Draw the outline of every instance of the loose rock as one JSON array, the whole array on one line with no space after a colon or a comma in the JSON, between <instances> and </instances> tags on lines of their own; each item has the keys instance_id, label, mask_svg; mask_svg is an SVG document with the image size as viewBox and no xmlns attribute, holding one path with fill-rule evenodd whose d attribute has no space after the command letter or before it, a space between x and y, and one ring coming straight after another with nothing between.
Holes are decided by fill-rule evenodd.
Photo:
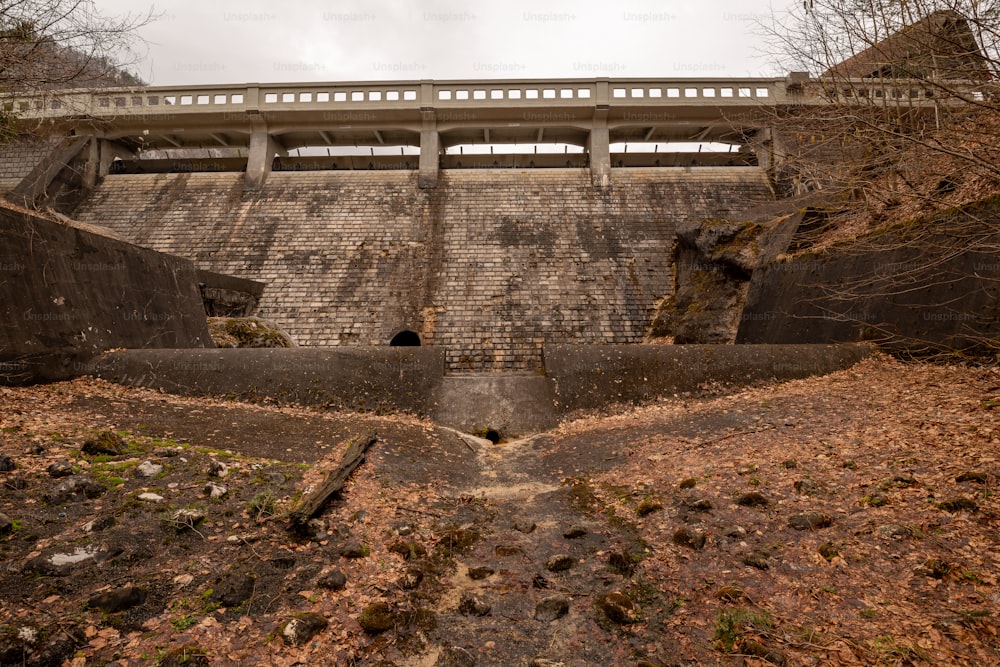
<instances>
[{"instance_id":1,"label":"loose rock","mask_svg":"<svg viewBox=\"0 0 1000 667\"><path fill-rule=\"evenodd\" d=\"M163 472L165 466L151 462L153 461L146 460L137 466L135 470L136 477L146 478L153 477Z\"/></svg>"},{"instance_id":2,"label":"loose rock","mask_svg":"<svg viewBox=\"0 0 1000 667\"><path fill-rule=\"evenodd\" d=\"M982 484L986 484L989 478L987 473L979 471L968 471L961 474L956 477L956 482L961 483L969 482Z\"/></svg>"},{"instance_id":3,"label":"loose rock","mask_svg":"<svg viewBox=\"0 0 1000 667\"><path fill-rule=\"evenodd\" d=\"M765 507L769 505L768 499L761 493L755 491L742 494L736 498L735 504L746 507Z\"/></svg>"},{"instance_id":4,"label":"loose rock","mask_svg":"<svg viewBox=\"0 0 1000 667\"><path fill-rule=\"evenodd\" d=\"M533 532L536 528L536 523L528 521L524 521L522 522L517 522L514 526L516 530L525 534L529 534Z\"/></svg>"},{"instance_id":5,"label":"loose rock","mask_svg":"<svg viewBox=\"0 0 1000 667\"><path fill-rule=\"evenodd\" d=\"M546 562L545 567L546 569L553 572L566 571L573 567L576 561L574 558L566 554L559 554L551 556Z\"/></svg>"},{"instance_id":6,"label":"loose rock","mask_svg":"<svg viewBox=\"0 0 1000 667\"><path fill-rule=\"evenodd\" d=\"M435 663L435 667L475 667L476 661L472 654L462 647L452 646L443 649Z\"/></svg>"},{"instance_id":7,"label":"loose rock","mask_svg":"<svg viewBox=\"0 0 1000 667\"><path fill-rule=\"evenodd\" d=\"M1 512L0 513L0 535L7 535L13 531L13 520L7 515Z\"/></svg>"},{"instance_id":8,"label":"loose rock","mask_svg":"<svg viewBox=\"0 0 1000 667\"><path fill-rule=\"evenodd\" d=\"M183 646L171 650L164 655L156 664L160 667L210 667L211 663L205 651L199 647L195 646Z\"/></svg>"},{"instance_id":9,"label":"loose rock","mask_svg":"<svg viewBox=\"0 0 1000 667\"><path fill-rule=\"evenodd\" d=\"M536 604L534 619L546 622L550 622L558 619L564 616L568 613L570 604L567 598L561 596L547 597Z\"/></svg>"},{"instance_id":10,"label":"loose rock","mask_svg":"<svg viewBox=\"0 0 1000 667\"><path fill-rule=\"evenodd\" d=\"M400 587L405 590L413 590L417 588L423 580L425 574L418 568L412 567L414 568L408 568L401 578L399 582Z\"/></svg>"},{"instance_id":11,"label":"loose rock","mask_svg":"<svg viewBox=\"0 0 1000 667\"><path fill-rule=\"evenodd\" d=\"M755 551L744 555L742 562L746 565L761 570L765 570L769 569L768 555L765 552Z\"/></svg>"},{"instance_id":12,"label":"loose rock","mask_svg":"<svg viewBox=\"0 0 1000 667\"><path fill-rule=\"evenodd\" d=\"M116 613L142 604L146 598L146 592L134 587L128 587L105 592L90 598L87 602L87 607L99 609L111 613Z\"/></svg>"},{"instance_id":13,"label":"loose rock","mask_svg":"<svg viewBox=\"0 0 1000 667\"><path fill-rule=\"evenodd\" d=\"M229 466L221 461L213 460L209 465L208 472L209 476L220 478L225 478L229 473Z\"/></svg>"},{"instance_id":14,"label":"loose rock","mask_svg":"<svg viewBox=\"0 0 1000 667\"><path fill-rule=\"evenodd\" d=\"M645 498L639 502L636 508L637 516L644 517L654 512L661 510L663 507L662 503L652 498Z\"/></svg>"},{"instance_id":15,"label":"loose rock","mask_svg":"<svg viewBox=\"0 0 1000 667\"><path fill-rule=\"evenodd\" d=\"M47 471L50 476L54 478L60 478L67 477L73 474L73 469L72 464L67 461L59 461L53 463L48 466Z\"/></svg>"},{"instance_id":16,"label":"loose rock","mask_svg":"<svg viewBox=\"0 0 1000 667\"><path fill-rule=\"evenodd\" d=\"M694 478L688 478L681 481L678 486L679 490L684 490L694 488L698 481Z\"/></svg>"},{"instance_id":17,"label":"loose rock","mask_svg":"<svg viewBox=\"0 0 1000 667\"><path fill-rule=\"evenodd\" d=\"M747 535L746 529L741 526L728 526L723 531L723 535L734 540L743 540Z\"/></svg>"},{"instance_id":18,"label":"loose rock","mask_svg":"<svg viewBox=\"0 0 1000 667\"><path fill-rule=\"evenodd\" d=\"M151 502L158 503L164 501L164 497L158 494L150 492L144 492L137 496L138 499L147 502Z\"/></svg>"},{"instance_id":19,"label":"loose rock","mask_svg":"<svg viewBox=\"0 0 1000 667\"><path fill-rule=\"evenodd\" d=\"M340 569L333 569L320 577L317 581L317 586L334 591L341 590L346 586L347 578L345 574Z\"/></svg>"},{"instance_id":20,"label":"loose rock","mask_svg":"<svg viewBox=\"0 0 1000 667\"><path fill-rule=\"evenodd\" d=\"M488 567L475 567L469 569L467 573L470 579L475 580L482 580L494 574L495 570Z\"/></svg>"},{"instance_id":21,"label":"loose rock","mask_svg":"<svg viewBox=\"0 0 1000 667\"><path fill-rule=\"evenodd\" d=\"M328 626L328 621L323 617L314 613L303 613L295 616L286 622L281 631L282 639L287 645L298 646L307 643L317 634Z\"/></svg>"},{"instance_id":22,"label":"loose rock","mask_svg":"<svg viewBox=\"0 0 1000 667\"><path fill-rule=\"evenodd\" d=\"M191 509L184 509L176 511L171 517L170 522L178 531L190 530L193 529L205 520L206 516L202 511Z\"/></svg>"},{"instance_id":23,"label":"loose rock","mask_svg":"<svg viewBox=\"0 0 1000 667\"><path fill-rule=\"evenodd\" d=\"M228 493L228 488L224 485L213 482L208 482L203 489L204 494L209 496L212 499L220 499L225 497Z\"/></svg>"},{"instance_id":24,"label":"loose rock","mask_svg":"<svg viewBox=\"0 0 1000 667\"><path fill-rule=\"evenodd\" d=\"M567 539L575 539L583 536L587 534L587 529L581 526L575 525L577 526L572 526L563 533L563 537Z\"/></svg>"},{"instance_id":25,"label":"loose rock","mask_svg":"<svg viewBox=\"0 0 1000 667\"><path fill-rule=\"evenodd\" d=\"M89 456L104 455L120 455L125 452L127 445L123 438L116 433L109 431L105 431L98 434L94 437L86 441L81 448L81 452Z\"/></svg>"},{"instance_id":26,"label":"loose rock","mask_svg":"<svg viewBox=\"0 0 1000 667\"><path fill-rule=\"evenodd\" d=\"M838 547L831 542L827 542L820 546L818 550L821 556L827 561L831 561L836 557L840 555L840 551Z\"/></svg>"},{"instance_id":27,"label":"loose rock","mask_svg":"<svg viewBox=\"0 0 1000 667\"><path fill-rule=\"evenodd\" d=\"M103 486L87 476L70 476L61 482L49 493L44 496L47 503L54 504L60 504L96 498L104 494L106 490Z\"/></svg>"},{"instance_id":28,"label":"loose rock","mask_svg":"<svg viewBox=\"0 0 1000 667\"><path fill-rule=\"evenodd\" d=\"M696 550L702 549L705 545L706 541L706 537L704 533L698 530L686 527L681 527L673 534L673 540L676 544Z\"/></svg>"},{"instance_id":29,"label":"loose rock","mask_svg":"<svg viewBox=\"0 0 1000 667\"><path fill-rule=\"evenodd\" d=\"M819 494L822 490L821 486L812 480L806 479L801 480L797 480L793 485L794 490L801 495L813 496Z\"/></svg>"},{"instance_id":30,"label":"loose rock","mask_svg":"<svg viewBox=\"0 0 1000 667\"><path fill-rule=\"evenodd\" d=\"M364 631L368 634L379 634L388 630L395 626L396 622L395 615L387 603L381 602L371 604L364 609L358 618L358 621Z\"/></svg>"},{"instance_id":31,"label":"loose rock","mask_svg":"<svg viewBox=\"0 0 1000 667\"><path fill-rule=\"evenodd\" d=\"M631 600L618 591L599 597L597 601L597 607L609 620L620 625L629 624L634 622L634 605Z\"/></svg>"},{"instance_id":32,"label":"loose rock","mask_svg":"<svg viewBox=\"0 0 1000 667\"><path fill-rule=\"evenodd\" d=\"M9 472L15 470L17 466L12 458L8 455L0 455L0 472Z\"/></svg>"},{"instance_id":33,"label":"loose rock","mask_svg":"<svg viewBox=\"0 0 1000 667\"><path fill-rule=\"evenodd\" d=\"M876 527L875 531L881 538L900 538L910 536L910 529L904 526L897 524L887 524Z\"/></svg>"},{"instance_id":34,"label":"loose rock","mask_svg":"<svg viewBox=\"0 0 1000 667\"><path fill-rule=\"evenodd\" d=\"M608 557L608 564L613 569L624 576L631 576L634 572L636 565L638 559L631 554L625 551L612 551Z\"/></svg>"},{"instance_id":35,"label":"loose rock","mask_svg":"<svg viewBox=\"0 0 1000 667\"><path fill-rule=\"evenodd\" d=\"M357 542L349 542L343 546L340 551L340 555L345 558L354 559L358 559L366 557L368 553L367 549L364 546Z\"/></svg>"},{"instance_id":36,"label":"loose rock","mask_svg":"<svg viewBox=\"0 0 1000 667\"><path fill-rule=\"evenodd\" d=\"M14 475L5 479L3 483L4 488L11 490L22 490L28 487L27 482L21 475Z\"/></svg>"},{"instance_id":37,"label":"loose rock","mask_svg":"<svg viewBox=\"0 0 1000 667\"><path fill-rule=\"evenodd\" d=\"M115 517L112 515L105 515L91 520L82 525L81 528L84 532L99 532L115 525L116 521Z\"/></svg>"},{"instance_id":38,"label":"loose rock","mask_svg":"<svg viewBox=\"0 0 1000 667\"><path fill-rule=\"evenodd\" d=\"M392 544L388 548L390 552L402 555L405 560L414 560L423 557L427 555L427 550L425 546L417 542L407 541L400 540Z\"/></svg>"},{"instance_id":39,"label":"loose rock","mask_svg":"<svg viewBox=\"0 0 1000 667\"><path fill-rule=\"evenodd\" d=\"M959 498L950 499L937 504L938 508L951 513L956 513L962 511L968 511L973 512L977 510L978 506L976 502L970 498L964 497L957 497Z\"/></svg>"},{"instance_id":40,"label":"loose rock","mask_svg":"<svg viewBox=\"0 0 1000 667\"><path fill-rule=\"evenodd\" d=\"M826 514L818 512L806 512L808 513L798 514L791 517L788 522L789 526L797 530L814 530L826 528L832 525L833 521L832 517Z\"/></svg>"},{"instance_id":41,"label":"loose rock","mask_svg":"<svg viewBox=\"0 0 1000 667\"><path fill-rule=\"evenodd\" d=\"M468 616L483 616L488 615L491 609L491 605L481 598L471 593L467 592L462 595L458 608L459 613Z\"/></svg>"},{"instance_id":42,"label":"loose rock","mask_svg":"<svg viewBox=\"0 0 1000 667\"><path fill-rule=\"evenodd\" d=\"M226 575L214 588L213 599L224 607L231 608L239 606L253 595L256 579L253 575L243 572L236 572Z\"/></svg>"}]
</instances>

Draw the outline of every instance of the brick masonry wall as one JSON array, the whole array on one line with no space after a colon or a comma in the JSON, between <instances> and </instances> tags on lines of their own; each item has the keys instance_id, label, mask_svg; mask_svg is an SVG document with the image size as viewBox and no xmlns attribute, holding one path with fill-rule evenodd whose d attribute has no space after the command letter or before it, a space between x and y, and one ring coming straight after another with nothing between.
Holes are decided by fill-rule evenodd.
<instances>
[{"instance_id":1,"label":"brick masonry wall","mask_svg":"<svg viewBox=\"0 0 1000 667\"><path fill-rule=\"evenodd\" d=\"M0 144L0 196L4 195L17 186L52 149L52 145L44 141L19 140L6 144Z\"/></svg>"},{"instance_id":2,"label":"brick masonry wall","mask_svg":"<svg viewBox=\"0 0 1000 667\"><path fill-rule=\"evenodd\" d=\"M384 345L402 328L417 331L425 344L444 347L451 371L511 370L526 371L540 368L542 346L547 342L634 343L642 340L658 300L672 293L673 277L669 259L676 221L686 217L719 217L773 196L763 171L745 168L615 169L610 191L595 190L587 170L444 170L434 191L419 190L414 172L277 172L270 175L262 192L243 193L241 174L109 175L77 212L78 219L107 226L139 244L192 259L199 268L267 282L259 315L277 321L303 346Z\"/></svg>"}]
</instances>

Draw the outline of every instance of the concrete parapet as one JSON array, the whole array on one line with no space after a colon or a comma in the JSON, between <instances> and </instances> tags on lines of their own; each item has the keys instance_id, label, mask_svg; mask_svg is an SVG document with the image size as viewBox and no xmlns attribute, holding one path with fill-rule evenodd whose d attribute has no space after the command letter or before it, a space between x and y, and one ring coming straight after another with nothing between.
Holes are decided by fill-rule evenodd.
<instances>
[{"instance_id":1,"label":"concrete parapet","mask_svg":"<svg viewBox=\"0 0 1000 667\"><path fill-rule=\"evenodd\" d=\"M546 430L555 426L557 422L554 397L550 381L542 375L498 374L475 374L444 377L435 394L435 405L432 416L439 423L465 431L482 435L485 430L492 429L504 437Z\"/></svg>"},{"instance_id":2,"label":"concrete parapet","mask_svg":"<svg viewBox=\"0 0 1000 667\"><path fill-rule=\"evenodd\" d=\"M871 354L873 348L858 344L825 345L568 345L554 344L545 347L545 367L554 384L558 411L564 413L575 410L600 408L615 403L634 403L698 389L703 383L718 382L738 385L771 379L785 380L823 374L849 367Z\"/></svg>"},{"instance_id":3,"label":"concrete parapet","mask_svg":"<svg viewBox=\"0 0 1000 667\"><path fill-rule=\"evenodd\" d=\"M131 350L108 353L95 361L89 372L98 377L131 386L152 388L176 394L225 396L246 400L270 399L274 401L366 411L409 412L428 415L432 406L432 398L443 374L444 351L430 348L384 348L323 350L298 348L284 349Z\"/></svg>"}]
</instances>

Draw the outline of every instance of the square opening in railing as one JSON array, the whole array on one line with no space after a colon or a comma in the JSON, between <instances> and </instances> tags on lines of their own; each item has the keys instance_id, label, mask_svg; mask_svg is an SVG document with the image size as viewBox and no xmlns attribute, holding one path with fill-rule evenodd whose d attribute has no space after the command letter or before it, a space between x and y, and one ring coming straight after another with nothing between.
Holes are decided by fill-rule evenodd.
<instances>
[{"instance_id":1,"label":"square opening in railing","mask_svg":"<svg viewBox=\"0 0 1000 667\"><path fill-rule=\"evenodd\" d=\"M196 101L196 103L200 105L206 105L210 103L210 95L198 95Z\"/></svg>"},{"instance_id":2,"label":"square opening in railing","mask_svg":"<svg viewBox=\"0 0 1000 667\"><path fill-rule=\"evenodd\" d=\"M577 97L581 99L591 99L591 90L588 88L581 88L577 90Z\"/></svg>"},{"instance_id":3,"label":"square opening in railing","mask_svg":"<svg viewBox=\"0 0 1000 667\"><path fill-rule=\"evenodd\" d=\"M469 90L458 90L454 92L456 100L469 100Z\"/></svg>"},{"instance_id":4,"label":"square opening in railing","mask_svg":"<svg viewBox=\"0 0 1000 667\"><path fill-rule=\"evenodd\" d=\"M694 98L698 96L698 90L695 88L684 88L684 96L687 98Z\"/></svg>"},{"instance_id":5,"label":"square opening in railing","mask_svg":"<svg viewBox=\"0 0 1000 667\"><path fill-rule=\"evenodd\" d=\"M756 88L756 97L761 98L765 98L769 97L769 90L766 88Z\"/></svg>"},{"instance_id":6,"label":"square opening in railing","mask_svg":"<svg viewBox=\"0 0 1000 667\"><path fill-rule=\"evenodd\" d=\"M353 91L351 94L351 102L360 102L364 101L365 97L364 92L360 91Z\"/></svg>"},{"instance_id":7,"label":"square opening in railing","mask_svg":"<svg viewBox=\"0 0 1000 667\"><path fill-rule=\"evenodd\" d=\"M227 95L223 94L216 94L213 99L213 103L217 105L223 105L227 103Z\"/></svg>"},{"instance_id":8,"label":"square opening in railing","mask_svg":"<svg viewBox=\"0 0 1000 667\"><path fill-rule=\"evenodd\" d=\"M612 98L626 98L626 90L623 88L616 88L612 90Z\"/></svg>"},{"instance_id":9,"label":"square opening in railing","mask_svg":"<svg viewBox=\"0 0 1000 667\"><path fill-rule=\"evenodd\" d=\"M720 89L720 97L727 98L732 98L734 94L733 88L727 88L725 87Z\"/></svg>"},{"instance_id":10,"label":"square opening in railing","mask_svg":"<svg viewBox=\"0 0 1000 667\"><path fill-rule=\"evenodd\" d=\"M62 108L62 104L60 100L52 100L51 105L52 110L57 110Z\"/></svg>"},{"instance_id":11,"label":"square opening in railing","mask_svg":"<svg viewBox=\"0 0 1000 667\"><path fill-rule=\"evenodd\" d=\"M555 99L556 95L555 89L543 89L543 98L548 99Z\"/></svg>"},{"instance_id":12,"label":"square opening in railing","mask_svg":"<svg viewBox=\"0 0 1000 667\"><path fill-rule=\"evenodd\" d=\"M751 88L742 88L742 87L738 89L738 96L742 98L747 98L751 97Z\"/></svg>"},{"instance_id":13,"label":"square opening in railing","mask_svg":"<svg viewBox=\"0 0 1000 667\"><path fill-rule=\"evenodd\" d=\"M386 101L398 101L400 98L399 91L386 91Z\"/></svg>"},{"instance_id":14,"label":"square opening in railing","mask_svg":"<svg viewBox=\"0 0 1000 667\"><path fill-rule=\"evenodd\" d=\"M299 94L299 102L304 103L309 103L313 102L313 92L304 92Z\"/></svg>"},{"instance_id":15,"label":"square opening in railing","mask_svg":"<svg viewBox=\"0 0 1000 667\"><path fill-rule=\"evenodd\" d=\"M507 91L508 99L516 100L517 99L521 99L522 93L521 89L511 89Z\"/></svg>"},{"instance_id":16,"label":"square opening in railing","mask_svg":"<svg viewBox=\"0 0 1000 667\"><path fill-rule=\"evenodd\" d=\"M539 91L536 89L527 89L525 92L525 99L539 99Z\"/></svg>"},{"instance_id":17,"label":"square opening in railing","mask_svg":"<svg viewBox=\"0 0 1000 667\"><path fill-rule=\"evenodd\" d=\"M368 96L368 101L382 101L382 91L369 91Z\"/></svg>"},{"instance_id":18,"label":"square opening in railing","mask_svg":"<svg viewBox=\"0 0 1000 667\"><path fill-rule=\"evenodd\" d=\"M404 100L409 101L415 101L417 98L417 92L414 90L408 90L404 92Z\"/></svg>"},{"instance_id":19,"label":"square opening in railing","mask_svg":"<svg viewBox=\"0 0 1000 667\"><path fill-rule=\"evenodd\" d=\"M478 100L482 100L486 99L486 89L475 89L473 92L473 99Z\"/></svg>"},{"instance_id":20,"label":"square opening in railing","mask_svg":"<svg viewBox=\"0 0 1000 667\"><path fill-rule=\"evenodd\" d=\"M115 107L126 107L126 98L122 97L115 97ZM37 108L40 108L41 100L36 105Z\"/></svg>"},{"instance_id":21,"label":"square opening in railing","mask_svg":"<svg viewBox=\"0 0 1000 667\"><path fill-rule=\"evenodd\" d=\"M143 105L142 100L142 98L138 96L133 96L131 99L131 105L134 107L140 107Z\"/></svg>"},{"instance_id":22,"label":"square opening in railing","mask_svg":"<svg viewBox=\"0 0 1000 667\"><path fill-rule=\"evenodd\" d=\"M278 102L278 95L275 93L265 93L265 103L269 104Z\"/></svg>"},{"instance_id":23,"label":"square opening in railing","mask_svg":"<svg viewBox=\"0 0 1000 667\"><path fill-rule=\"evenodd\" d=\"M504 91L501 89L490 89L490 99L499 100L504 99Z\"/></svg>"},{"instance_id":24,"label":"square opening in railing","mask_svg":"<svg viewBox=\"0 0 1000 667\"><path fill-rule=\"evenodd\" d=\"M680 98L680 88L667 88L667 98Z\"/></svg>"},{"instance_id":25,"label":"square opening in railing","mask_svg":"<svg viewBox=\"0 0 1000 667\"><path fill-rule=\"evenodd\" d=\"M281 98L282 103L294 103L296 99L295 93L282 93Z\"/></svg>"},{"instance_id":26,"label":"square opening in railing","mask_svg":"<svg viewBox=\"0 0 1000 667\"><path fill-rule=\"evenodd\" d=\"M716 90L713 88L703 88L701 92L702 93L702 97L711 98L716 96Z\"/></svg>"},{"instance_id":27,"label":"square opening in railing","mask_svg":"<svg viewBox=\"0 0 1000 667\"><path fill-rule=\"evenodd\" d=\"M180 105L193 105L193 95L181 95L180 98Z\"/></svg>"},{"instance_id":28,"label":"square opening in railing","mask_svg":"<svg viewBox=\"0 0 1000 667\"><path fill-rule=\"evenodd\" d=\"M440 90L438 96L439 100L448 101L452 99L452 92L449 90Z\"/></svg>"},{"instance_id":29,"label":"square opening in railing","mask_svg":"<svg viewBox=\"0 0 1000 667\"><path fill-rule=\"evenodd\" d=\"M110 99L105 97L106 98L99 98L98 103L99 107L106 108L110 107ZM27 110L27 102L21 102L20 106L23 110Z\"/></svg>"},{"instance_id":30,"label":"square opening in railing","mask_svg":"<svg viewBox=\"0 0 1000 667\"><path fill-rule=\"evenodd\" d=\"M347 96L346 92L334 92L334 102L347 102Z\"/></svg>"},{"instance_id":31,"label":"square opening in railing","mask_svg":"<svg viewBox=\"0 0 1000 667\"><path fill-rule=\"evenodd\" d=\"M565 89L560 89L559 94L560 99L573 99L573 90L564 88Z\"/></svg>"},{"instance_id":32,"label":"square opening in railing","mask_svg":"<svg viewBox=\"0 0 1000 667\"><path fill-rule=\"evenodd\" d=\"M631 88L631 98L644 98L645 94L645 89L641 88Z\"/></svg>"},{"instance_id":33,"label":"square opening in railing","mask_svg":"<svg viewBox=\"0 0 1000 667\"><path fill-rule=\"evenodd\" d=\"M648 90L649 98L662 98L662 89L658 88L652 88Z\"/></svg>"},{"instance_id":34,"label":"square opening in railing","mask_svg":"<svg viewBox=\"0 0 1000 667\"><path fill-rule=\"evenodd\" d=\"M231 97L231 104L244 104L244 94L233 94Z\"/></svg>"},{"instance_id":35,"label":"square opening in railing","mask_svg":"<svg viewBox=\"0 0 1000 667\"><path fill-rule=\"evenodd\" d=\"M330 92L321 92L316 94L316 101L322 103L328 103L330 100Z\"/></svg>"},{"instance_id":36,"label":"square opening in railing","mask_svg":"<svg viewBox=\"0 0 1000 667\"><path fill-rule=\"evenodd\" d=\"M146 101L148 106L158 106L160 100L159 96L153 95L148 96Z\"/></svg>"}]
</instances>

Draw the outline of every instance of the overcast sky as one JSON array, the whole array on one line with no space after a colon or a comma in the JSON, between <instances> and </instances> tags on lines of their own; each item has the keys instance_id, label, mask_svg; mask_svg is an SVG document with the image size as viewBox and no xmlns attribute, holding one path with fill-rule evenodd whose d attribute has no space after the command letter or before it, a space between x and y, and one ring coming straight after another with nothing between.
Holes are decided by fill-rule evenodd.
<instances>
[{"instance_id":1,"label":"overcast sky","mask_svg":"<svg viewBox=\"0 0 1000 667\"><path fill-rule=\"evenodd\" d=\"M762 52L756 22L788 6L787 0L679 0L609 2L546 0L326 0L94 0L104 13L119 14L153 8L163 16L140 32L149 44L141 62L130 68L153 85L304 81L347 81L419 79L591 77L711 77L774 75L776 69Z\"/></svg>"}]
</instances>

